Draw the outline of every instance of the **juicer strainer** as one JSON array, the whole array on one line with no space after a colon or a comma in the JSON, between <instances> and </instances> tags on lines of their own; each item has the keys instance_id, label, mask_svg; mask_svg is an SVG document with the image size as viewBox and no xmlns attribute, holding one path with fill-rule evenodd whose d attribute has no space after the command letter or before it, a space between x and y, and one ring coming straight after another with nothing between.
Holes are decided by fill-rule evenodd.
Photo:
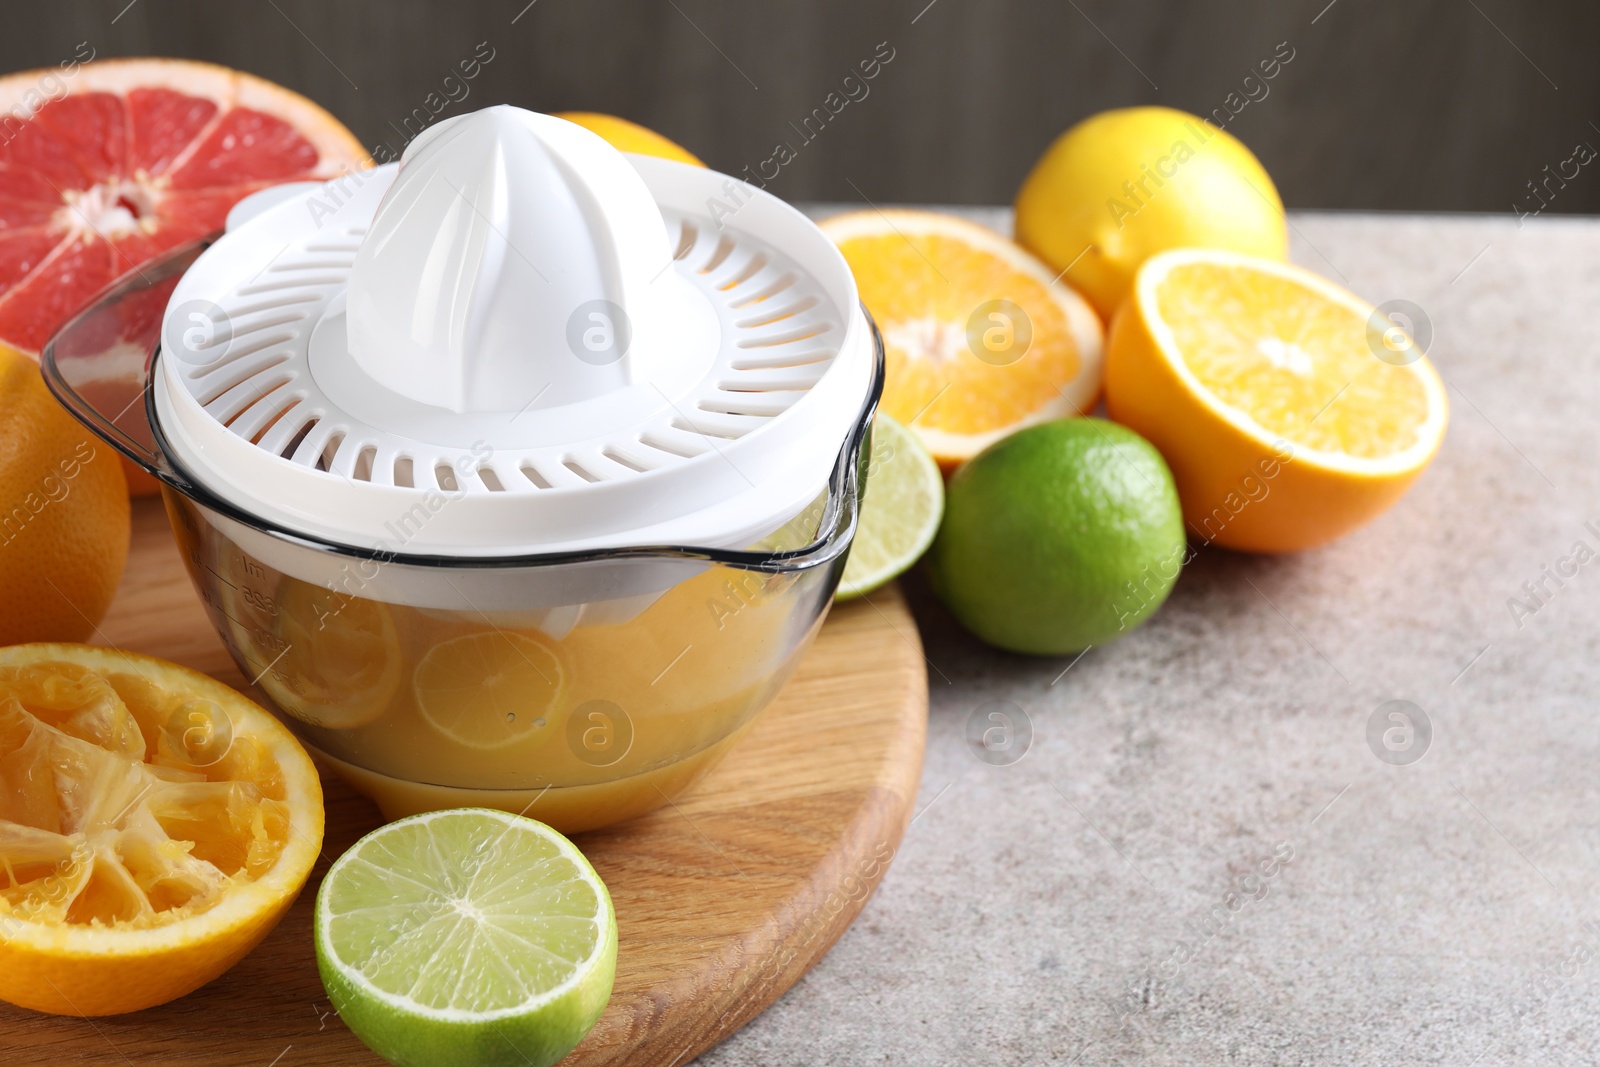
<instances>
[{"instance_id":1,"label":"juicer strainer","mask_svg":"<svg viewBox=\"0 0 1600 1067\"><path fill-rule=\"evenodd\" d=\"M253 213L249 200L235 209L233 232L202 256L176 286L166 318L162 349L170 354L155 382L157 416L181 464L222 497L292 528L359 547L395 547L396 517L438 493L452 496L406 539L407 550L466 556L652 543L749 545L779 528L823 488L837 443L855 418L871 379L871 340L844 260L808 220L774 198L741 189L746 206L720 226L706 215L729 181L703 169L651 158L626 159L593 133L559 119L498 106L442 123L411 143L401 163L375 169L340 197L336 183Z\"/></svg>"}]
</instances>

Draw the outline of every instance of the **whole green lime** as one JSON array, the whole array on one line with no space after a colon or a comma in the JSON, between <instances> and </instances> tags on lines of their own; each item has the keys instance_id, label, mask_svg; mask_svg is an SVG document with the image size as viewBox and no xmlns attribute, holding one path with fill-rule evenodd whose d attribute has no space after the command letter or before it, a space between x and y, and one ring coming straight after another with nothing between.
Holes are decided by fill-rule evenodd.
<instances>
[{"instance_id":1,"label":"whole green lime","mask_svg":"<svg viewBox=\"0 0 1600 1067\"><path fill-rule=\"evenodd\" d=\"M1143 622L1166 599L1185 561L1186 543L1178 495L1167 464L1150 442L1118 424L1095 418L1070 418L1032 426L1000 440L959 468L947 487L945 515L929 556L934 590L958 620L982 640L1008 650L1043 655L1067 654L1110 642Z\"/></svg>"}]
</instances>

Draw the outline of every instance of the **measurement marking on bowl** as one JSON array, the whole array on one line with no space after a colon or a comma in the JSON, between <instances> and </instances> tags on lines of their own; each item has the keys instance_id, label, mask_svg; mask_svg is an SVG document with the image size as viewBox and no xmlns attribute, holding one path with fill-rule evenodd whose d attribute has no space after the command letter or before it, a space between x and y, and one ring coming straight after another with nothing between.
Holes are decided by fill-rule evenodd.
<instances>
[{"instance_id":1,"label":"measurement marking on bowl","mask_svg":"<svg viewBox=\"0 0 1600 1067\"><path fill-rule=\"evenodd\" d=\"M206 564L205 569L220 581L231 588L235 588L234 583L229 581L213 568Z\"/></svg>"},{"instance_id":2,"label":"measurement marking on bowl","mask_svg":"<svg viewBox=\"0 0 1600 1067\"><path fill-rule=\"evenodd\" d=\"M652 680L651 685L655 685L674 666L679 662L692 646L692 644L685 646L683 650Z\"/></svg>"},{"instance_id":3,"label":"measurement marking on bowl","mask_svg":"<svg viewBox=\"0 0 1600 1067\"><path fill-rule=\"evenodd\" d=\"M259 684L261 678L273 668L294 645L290 644L285 646L283 650L251 681L252 686Z\"/></svg>"}]
</instances>

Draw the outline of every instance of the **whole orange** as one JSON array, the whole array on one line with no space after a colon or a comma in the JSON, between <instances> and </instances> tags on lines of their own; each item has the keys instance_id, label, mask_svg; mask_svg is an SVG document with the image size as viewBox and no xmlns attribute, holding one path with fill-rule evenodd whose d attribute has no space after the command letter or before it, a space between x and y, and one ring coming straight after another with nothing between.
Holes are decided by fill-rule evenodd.
<instances>
[{"instance_id":1,"label":"whole orange","mask_svg":"<svg viewBox=\"0 0 1600 1067\"><path fill-rule=\"evenodd\" d=\"M613 115L591 112L572 111L554 113L554 117L561 118L581 126L600 136L621 151L655 156L703 167L704 163L686 149L662 135L648 128Z\"/></svg>"},{"instance_id":2,"label":"whole orange","mask_svg":"<svg viewBox=\"0 0 1600 1067\"><path fill-rule=\"evenodd\" d=\"M91 634L110 604L126 562L130 532L130 505L118 455L79 424L51 396L34 361L0 345L0 646L35 641L81 641Z\"/></svg>"}]
</instances>

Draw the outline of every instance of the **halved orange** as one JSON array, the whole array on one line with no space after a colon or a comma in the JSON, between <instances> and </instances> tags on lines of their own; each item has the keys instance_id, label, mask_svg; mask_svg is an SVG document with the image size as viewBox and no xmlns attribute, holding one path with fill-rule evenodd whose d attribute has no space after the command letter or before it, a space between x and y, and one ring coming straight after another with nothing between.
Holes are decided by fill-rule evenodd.
<instances>
[{"instance_id":1,"label":"halved orange","mask_svg":"<svg viewBox=\"0 0 1600 1067\"><path fill-rule=\"evenodd\" d=\"M1363 299L1307 270L1272 260L1214 250L1181 249L1154 256L1139 269L1133 294L1114 319L1108 342L1106 392L1110 414L1157 445L1173 471L1191 535L1227 547L1268 553L1297 550L1329 541L1369 521L1395 502L1436 455L1446 427L1449 406L1442 381L1415 342Z\"/></svg>"},{"instance_id":2,"label":"halved orange","mask_svg":"<svg viewBox=\"0 0 1600 1067\"><path fill-rule=\"evenodd\" d=\"M0 999L57 1015L104 1015L138 1010L179 997L218 976L260 942L292 903L318 857L323 833L322 795L316 771L305 751L268 712L212 678L151 657L84 645L32 644L0 649Z\"/></svg>"},{"instance_id":3,"label":"halved orange","mask_svg":"<svg viewBox=\"0 0 1600 1067\"><path fill-rule=\"evenodd\" d=\"M1102 327L1092 308L1042 262L1005 237L982 226L949 215L914 210L857 211L827 219L820 225L839 247L856 278L861 298L884 335L886 364L883 410L914 431L943 467L953 466L1024 425L1089 412L1101 386Z\"/></svg>"}]
</instances>

